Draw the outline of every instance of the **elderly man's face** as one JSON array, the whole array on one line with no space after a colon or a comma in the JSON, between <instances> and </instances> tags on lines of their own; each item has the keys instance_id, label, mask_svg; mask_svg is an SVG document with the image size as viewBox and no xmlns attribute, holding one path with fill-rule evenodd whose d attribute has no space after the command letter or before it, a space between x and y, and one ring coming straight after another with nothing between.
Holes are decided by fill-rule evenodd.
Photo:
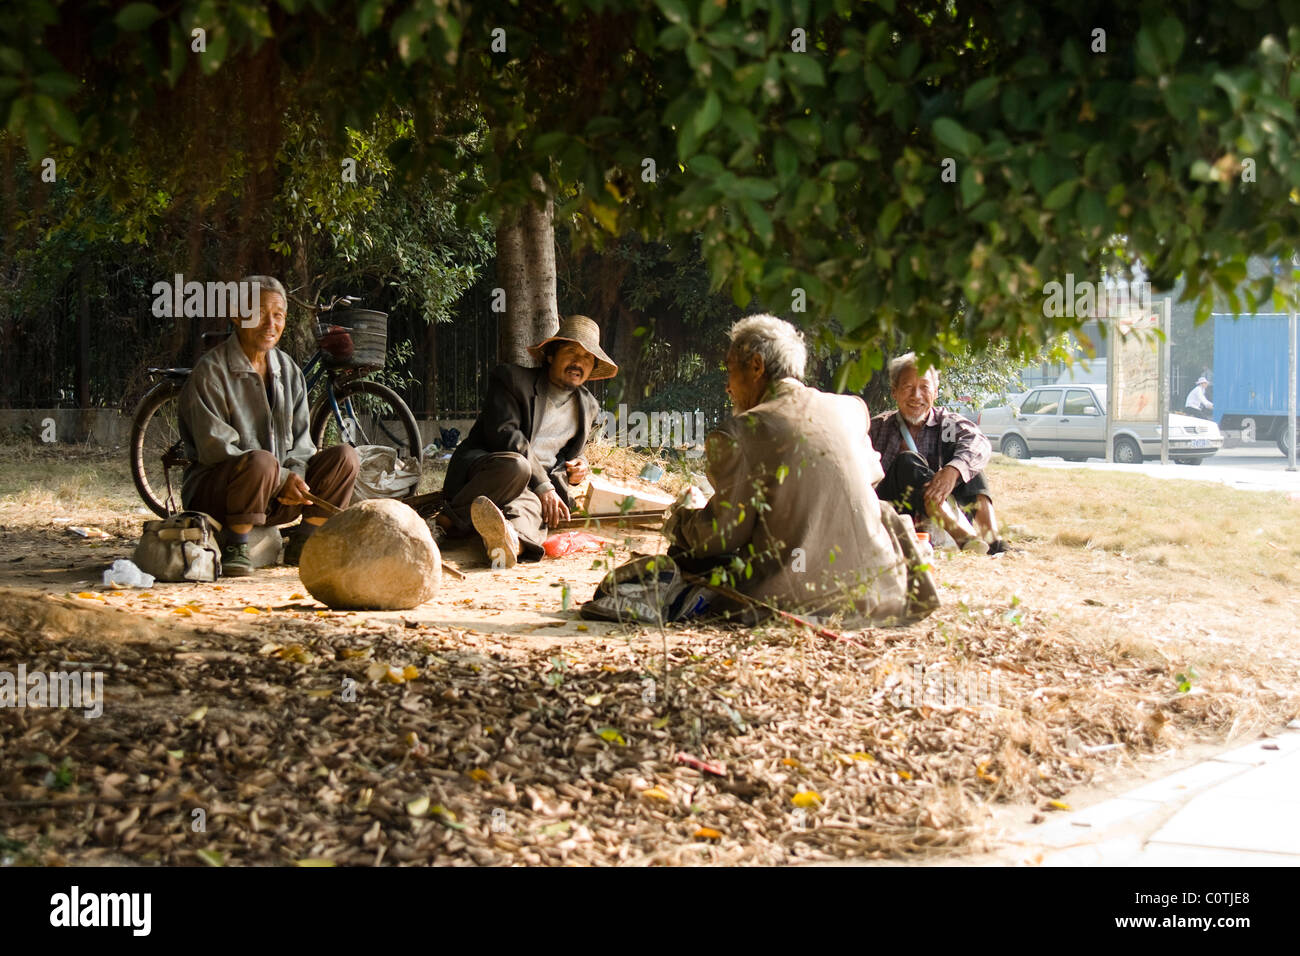
<instances>
[{"instance_id":1,"label":"elderly man's face","mask_svg":"<svg viewBox=\"0 0 1300 956\"><path fill-rule=\"evenodd\" d=\"M577 342L562 342L548 361L548 374L550 382L557 387L573 390L584 384L593 372L596 361L596 356Z\"/></svg>"},{"instance_id":2,"label":"elderly man's face","mask_svg":"<svg viewBox=\"0 0 1300 956\"><path fill-rule=\"evenodd\" d=\"M925 376L920 376L915 368L904 369L892 393L901 413L908 424L919 425L925 420L934 404L937 396L937 374L932 368Z\"/></svg>"},{"instance_id":3,"label":"elderly man's face","mask_svg":"<svg viewBox=\"0 0 1300 956\"><path fill-rule=\"evenodd\" d=\"M726 364L728 376L727 392L731 399L736 413L743 413L760 402L767 384L764 361L760 355L754 354L743 360L738 357L734 349L727 354Z\"/></svg>"},{"instance_id":4,"label":"elderly man's face","mask_svg":"<svg viewBox=\"0 0 1300 956\"><path fill-rule=\"evenodd\" d=\"M263 291L260 296L260 304L257 324L250 327L245 327L245 322L251 323L251 319L236 319L236 331L241 345L247 353L268 352L275 347L283 334L287 313L285 299L279 293L272 291Z\"/></svg>"}]
</instances>

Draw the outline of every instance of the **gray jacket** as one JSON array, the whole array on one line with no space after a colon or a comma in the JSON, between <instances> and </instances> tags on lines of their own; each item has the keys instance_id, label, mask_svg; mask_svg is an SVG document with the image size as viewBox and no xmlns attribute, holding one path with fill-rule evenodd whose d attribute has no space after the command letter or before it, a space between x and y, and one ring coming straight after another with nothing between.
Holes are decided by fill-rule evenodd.
<instances>
[{"instance_id":1,"label":"gray jacket","mask_svg":"<svg viewBox=\"0 0 1300 956\"><path fill-rule=\"evenodd\" d=\"M274 412L268 405L264 383L241 348L235 334L200 358L180 395L179 431L193 464L186 469L181 500L188 501L200 476L219 464L253 450L267 450L281 463L279 481L281 486L291 472L305 478L307 461L317 452L310 435L306 382L297 364L285 352L274 348L267 357L275 400Z\"/></svg>"}]
</instances>

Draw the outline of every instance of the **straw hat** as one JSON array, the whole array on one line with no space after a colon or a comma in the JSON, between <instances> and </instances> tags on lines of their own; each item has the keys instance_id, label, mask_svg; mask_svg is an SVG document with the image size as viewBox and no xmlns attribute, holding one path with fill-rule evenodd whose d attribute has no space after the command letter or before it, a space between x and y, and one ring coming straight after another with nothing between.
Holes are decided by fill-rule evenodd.
<instances>
[{"instance_id":1,"label":"straw hat","mask_svg":"<svg viewBox=\"0 0 1300 956\"><path fill-rule=\"evenodd\" d=\"M596 357L596 362L588 381L612 378L617 374L618 367L601 348L599 342L599 327L596 322L587 316L574 314L567 317L562 321L556 333L528 349L529 353L539 361L543 361L545 347L550 343L556 341L576 342Z\"/></svg>"}]
</instances>

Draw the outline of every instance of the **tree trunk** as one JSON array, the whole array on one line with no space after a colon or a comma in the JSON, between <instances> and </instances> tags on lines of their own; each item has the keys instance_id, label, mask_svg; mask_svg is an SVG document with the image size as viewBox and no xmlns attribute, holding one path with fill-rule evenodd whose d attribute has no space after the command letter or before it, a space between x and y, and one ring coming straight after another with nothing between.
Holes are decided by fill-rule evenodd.
<instances>
[{"instance_id":1,"label":"tree trunk","mask_svg":"<svg viewBox=\"0 0 1300 956\"><path fill-rule=\"evenodd\" d=\"M504 214L497 231L497 274L500 287L505 293L505 313L500 324L498 343L498 361L532 366L537 364L527 352L528 347L553 334L559 325L556 285L556 270L552 199L546 191L540 176L534 175L533 187L545 201L540 205L531 204Z\"/></svg>"}]
</instances>

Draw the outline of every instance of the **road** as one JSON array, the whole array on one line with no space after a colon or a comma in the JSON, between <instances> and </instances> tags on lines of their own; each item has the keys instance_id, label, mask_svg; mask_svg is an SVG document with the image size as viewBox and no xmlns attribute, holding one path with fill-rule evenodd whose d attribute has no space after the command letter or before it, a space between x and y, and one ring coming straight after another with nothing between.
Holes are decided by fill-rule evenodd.
<instances>
[{"instance_id":1,"label":"road","mask_svg":"<svg viewBox=\"0 0 1300 956\"><path fill-rule=\"evenodd\" d=\"M1059 458L1030 458L1025 463L1044 467L1073 468L1091 468L1103 470L1134 471L1162 478L1221 482L1237 489L1283 491L1300 495L1300 472L1287 472L1287 460L1273 443L1254 442L1224 449L1198 466L1171 464L1162 466L1158 459L1138 465L1109 464L1100 459L1090 459L1086 462L1067 462Z\"/></svg>"}]
</instances>

